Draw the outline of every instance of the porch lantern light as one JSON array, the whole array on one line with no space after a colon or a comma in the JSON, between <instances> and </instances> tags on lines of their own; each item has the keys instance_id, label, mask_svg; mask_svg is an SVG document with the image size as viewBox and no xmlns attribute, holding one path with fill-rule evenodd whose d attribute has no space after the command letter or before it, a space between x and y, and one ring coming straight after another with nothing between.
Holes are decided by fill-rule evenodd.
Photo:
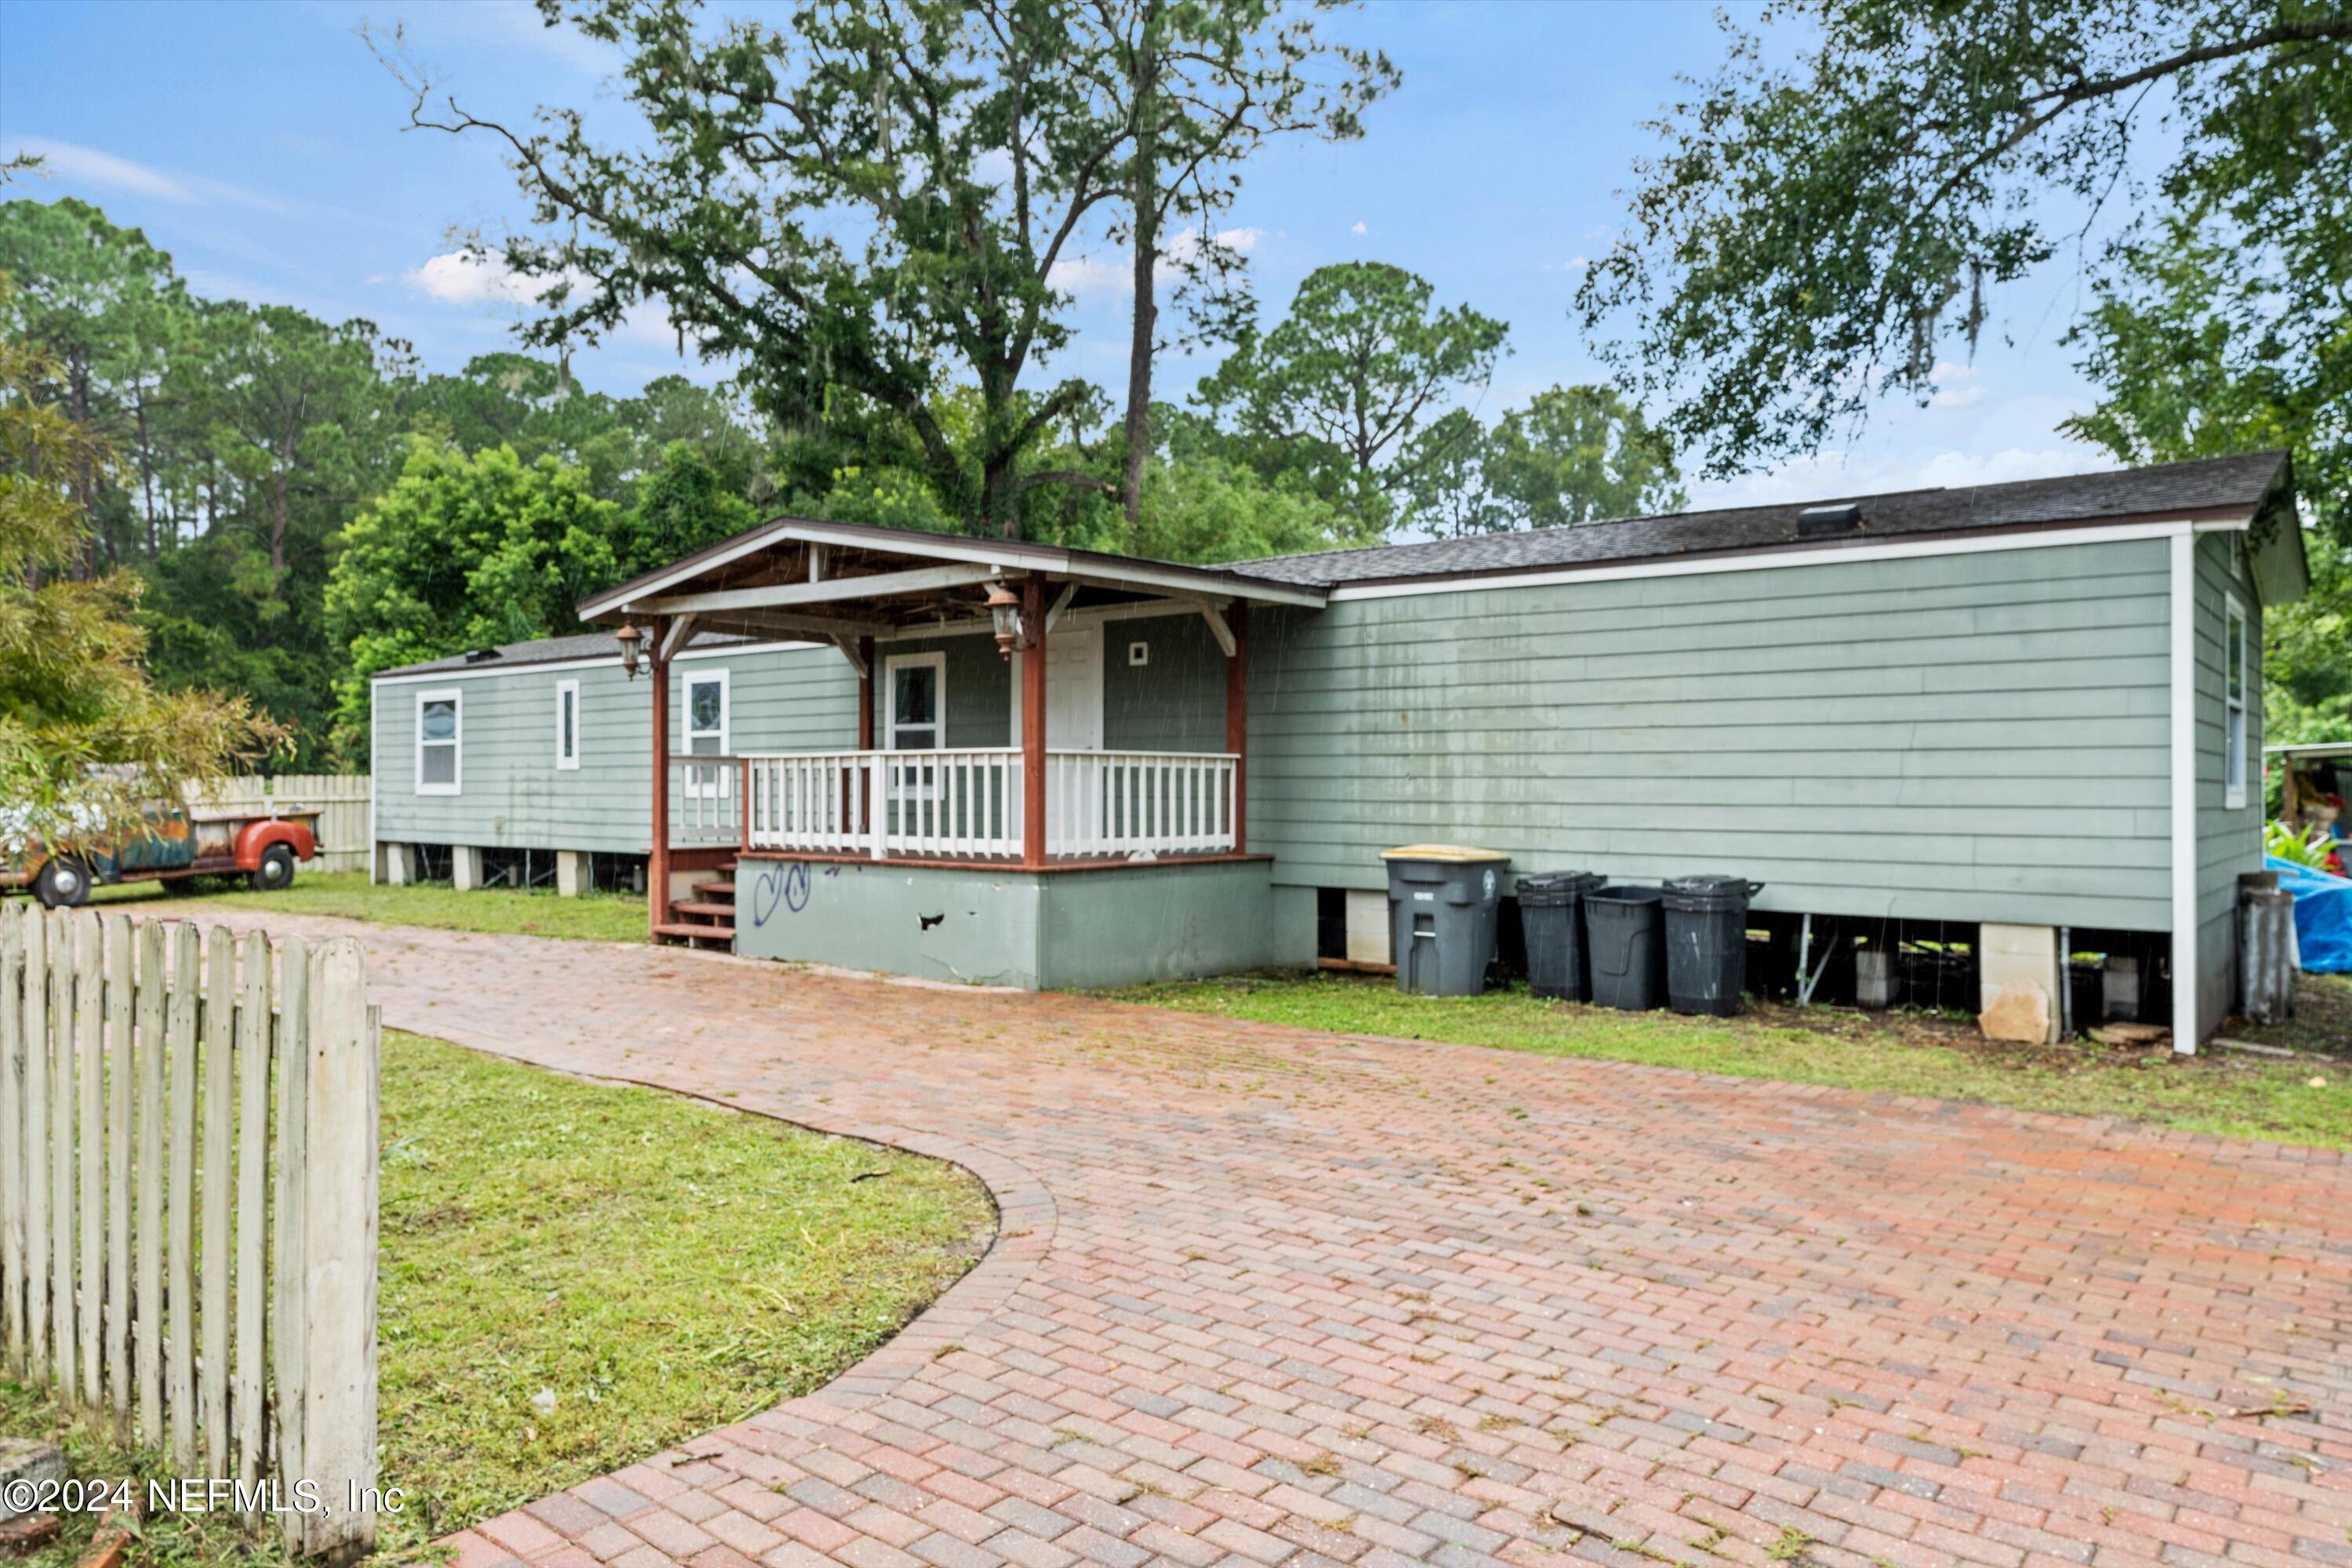
<instances>
[{"instance_id":1,"label":"porch lantern light","mask_svg":"<svg viewBox=\"0 0 2352 1568\"><path fill-rule=\"evenodd\" d=\"M625 623L615 635L620 647L625 676L633 680L639 671L642 645L645 639L644 635L633 623Z\"/></svg>"},{"instance_id":2,"label":"porch lantern light","mask_svg":"<svg viewBox=\"0 0 2352 1568\"><path fill-rule=\"evenodd\" d=\"M1022 645L1025 629L1020 609L1021 600L1001 579L992 579L986 602L994 627L994 637L1002 656L1009 659L1010 653Z\"/></svg>"}]
</instances>

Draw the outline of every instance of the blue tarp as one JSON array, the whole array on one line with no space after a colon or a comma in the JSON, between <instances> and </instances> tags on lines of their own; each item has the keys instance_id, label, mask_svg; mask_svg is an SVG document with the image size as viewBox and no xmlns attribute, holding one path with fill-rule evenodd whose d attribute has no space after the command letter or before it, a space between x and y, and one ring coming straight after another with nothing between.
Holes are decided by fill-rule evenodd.
<instances>
[{"instance_id":1,"label":"blue tarp","mask_svg":"<svg viewBox=\"0 0 2352 1568\"><path fill-rule=\"evenodd\" d=\"M2279 873L2279 885L2294 895L2294 916L2301 966L2307 973L2352 973L2352 880L2326 874L2275 857L2267 858L2267 868Z\"/></svg>"}]
</instances>

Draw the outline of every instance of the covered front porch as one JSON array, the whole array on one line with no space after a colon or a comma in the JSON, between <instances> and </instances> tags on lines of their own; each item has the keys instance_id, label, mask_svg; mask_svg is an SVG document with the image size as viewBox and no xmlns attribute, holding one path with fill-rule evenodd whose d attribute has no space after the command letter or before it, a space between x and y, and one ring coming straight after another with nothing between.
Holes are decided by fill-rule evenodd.
<instances>
[{"instance_id":1,"label":"covered front porch","mask_svg":"<svg viewBox=\"0 0 2352 1568\"><path fill-rule=\"evenodd\" d=\"M655 741L650 890L652 929L667 939L730 939L737 950L908 973L940 973L918 949L949 948L950 904L991 905L987 918L1038 933L995 971L1032 984L1102 966L1057 961L1049 950L1097 943L1086 929L1049 937L1054 910L1092 906L1095 930L1126 924L1098 908L1110 900L1150 925L1150 907L1181 910L1206 889L1234 931L1266 923L1233 906L1267 899L1264 858L1252 856L1247 827L1248 700L1253 608L1318 608L1323 595L1214 571L1063 549L797 520L782 520L583 604L584 617L621 626L625 658L650 671ZM717 637L809 642L829 648L856 680L853 710L826 718L848 745L773 750L733 746L734 710L749 700L709 651ZM1167 973L1167 952L1201 952L1190 914L1173 930L1128 930L1118 940L1164 950L1137 973ZM862 887L858 921L799 921L811 898ZM1087 894L1045 890L1081 873L1093 879ZM1178 868L1245 867L1255 870L1176 877ZM1001 895L1014 885L1028 889L1016 910ZM697 661L671 663L699 635ZM1235 966L1219 942L1216 966Z\"/></svg>"}]
</instances>

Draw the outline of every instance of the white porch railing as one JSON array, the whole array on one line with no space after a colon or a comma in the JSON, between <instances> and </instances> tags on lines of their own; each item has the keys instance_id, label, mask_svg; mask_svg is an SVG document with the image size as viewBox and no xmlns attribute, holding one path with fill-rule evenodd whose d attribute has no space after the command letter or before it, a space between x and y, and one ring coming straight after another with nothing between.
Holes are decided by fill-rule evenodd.
<instances>
[{"instance_id":1,"label":"white porch railing","mask_svg":"<svg viewBox=\"0 0 2352 1568\"><path fill-rule=\"evenodd\" d=\"M693 756L673 753L669 760L670 843L675 846L737 845L742 841L743 760L731 756Z\"/></svg>"},{"instance_id":2,"label":"white porch railing","mask_svg":"<svg viewBox=\"0 0 2352 1568\"><path fill-rule=\"evenodd\" d=\"M985 859L1020 858L1024 852L1024 756L1016 748L764 754L741 759L749 820L743 841L751 847L871 855ZM1055 752L1046 758L1046 854L1065 858L1113 858L1148 855L1215 853L1232 850L1234 756L1226 753ZM717 806L723 817L725 785L719 786Z\"/></svg>"}]
</instances>

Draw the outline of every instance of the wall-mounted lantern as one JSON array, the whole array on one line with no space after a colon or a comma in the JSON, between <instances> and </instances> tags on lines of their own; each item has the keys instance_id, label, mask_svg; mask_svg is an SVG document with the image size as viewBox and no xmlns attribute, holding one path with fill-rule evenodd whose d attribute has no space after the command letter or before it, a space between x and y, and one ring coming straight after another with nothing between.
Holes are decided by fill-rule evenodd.
<instances>
[{"instance_id":1,"label":"wall-mounted lantern","mask_svg":"<svg viewBox=\"0 0 2352 1568\"><path fill-rule=\"evenodd\" d=\"M640 668L641 652L646 636L632 623L625 623L616 633L616 639L620 647L623 668L627 679L634 679Z\"/></svg>"},{"instance_id":2,"label":"wall-mounted lantern","mask_svg":"<svg viewBox=\"0 0 2352 1568\"><path fill-rule=\"evenodd\" d=\"M986 603L994 626L994 637L1002 656L1008 658L1012 651L1024 644L1026 629L1023 623L1020 597L1000 579L992 579Z\"/></svg>"}]
</instances>

